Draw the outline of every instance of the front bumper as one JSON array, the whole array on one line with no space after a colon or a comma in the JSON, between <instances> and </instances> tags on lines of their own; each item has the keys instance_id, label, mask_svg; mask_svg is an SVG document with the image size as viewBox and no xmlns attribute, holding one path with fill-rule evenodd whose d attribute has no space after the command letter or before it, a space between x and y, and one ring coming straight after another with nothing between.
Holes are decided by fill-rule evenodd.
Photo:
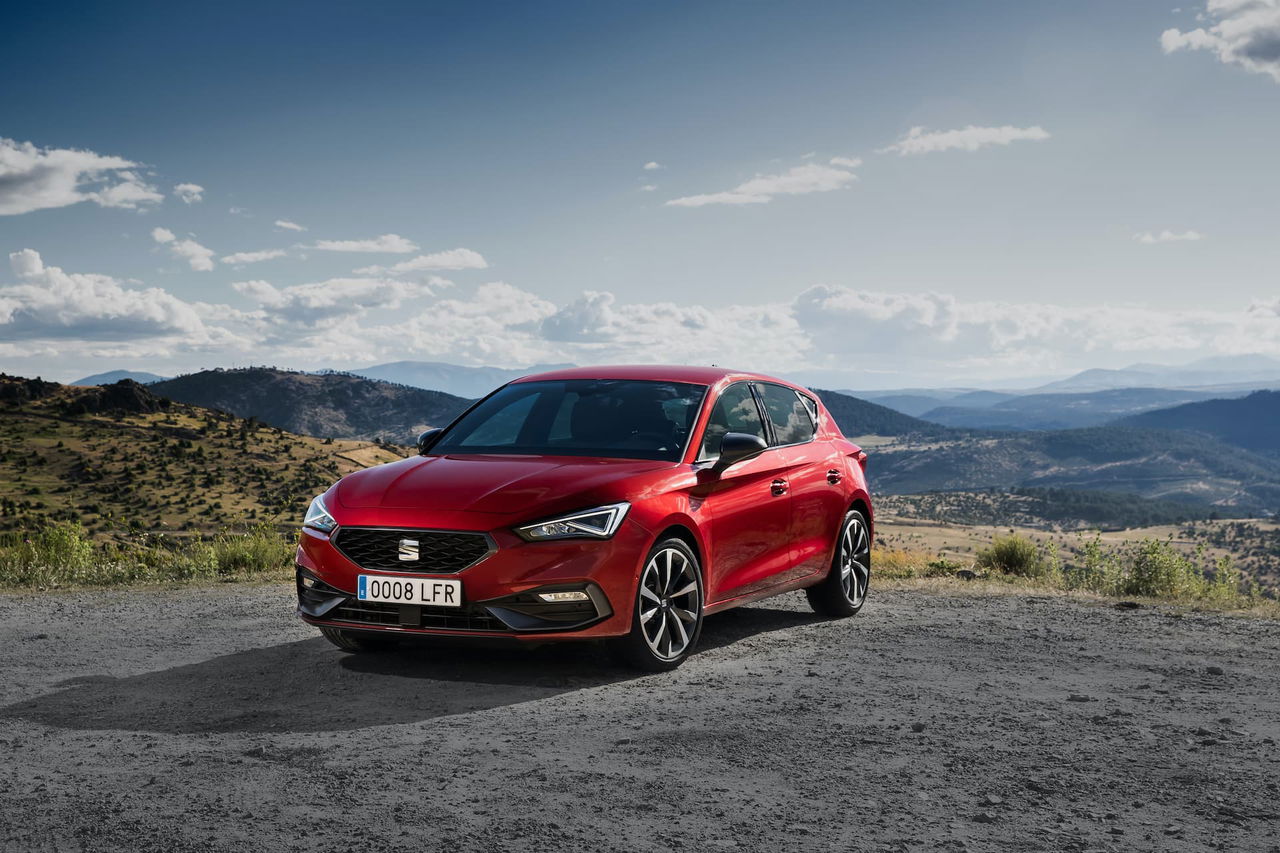
<instances>
[{"instance_id":1,"label":"front bumper","mask_svg":"<svg viewBox=\"0 0 1280 853\"><path fill-rule=\"evenodd\" d=\"M353 562L322 533L304 528L297 554L298 615L307 623L344 629L404 634L501 637L540 642L562 639L589 639L625 635L630 629L632 606L641 561L649 545L649 533L634 522L625 522L610 540L572 539L528 543L506 530L488 531L495 546L486 557L459 572L434 574L363 569ZM360 602L356 597L357 577L362 574L404 578L448 577L463 581L463 607L437 607ZM589 596L582 602L543 602L536 593L580 589Z\"/></svg>"}]
</instances>

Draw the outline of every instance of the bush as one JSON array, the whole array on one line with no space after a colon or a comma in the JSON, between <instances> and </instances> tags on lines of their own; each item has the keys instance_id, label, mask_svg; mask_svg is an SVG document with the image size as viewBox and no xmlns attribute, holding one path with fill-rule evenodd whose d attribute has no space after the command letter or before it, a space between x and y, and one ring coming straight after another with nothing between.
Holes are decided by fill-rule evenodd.
<instances>
[{"instance_id":1,"label":"bush","mask_svg":"<svg viewBox=\"0 0 1280 853\"><path fill-rule=\"evenodd\" d=\"M1022 577L1043 577L1047 572L1047 562L1038 545L1025 537L1010 533L1006 536L996 536L991 545L978 551L975 562L981 568L1007 575Z\"/></svg>"}]
</instances>

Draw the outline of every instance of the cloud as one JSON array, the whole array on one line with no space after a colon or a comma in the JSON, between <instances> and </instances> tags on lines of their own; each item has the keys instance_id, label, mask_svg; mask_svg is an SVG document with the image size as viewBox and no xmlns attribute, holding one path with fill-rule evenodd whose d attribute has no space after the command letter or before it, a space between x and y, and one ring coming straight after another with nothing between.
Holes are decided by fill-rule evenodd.
<instances>
[{"instance_id":1,"label":"cloud","mask_svg":"<svg viewBox=\"0 0 1280 853\"><path fill-rule=\"evenodd\" d=\"M193 183L181 183L176 185L172 188L175 196L188 205L203 201L204 187Z\"/></svg>"},{"instance_id":2,"label":"cloud","mask_svg":"<svg viewBox=\"0 0 1280 853\"><path fill-rule=\"evenodd\" d=\"M264 250L234 253L222 257L220 262L231 265L254 263L286 256L287 252L281 249Z\"/></svg>"},{"instance_id":3,"label":"cloud","mask_svg":"<svg viewBox=\"0 0 1280 853\"><path fill-rule=\"evenodd\" d=\"M1174 28L1165 30L1160 37L1161 48L1167 54L1183 50L1207 50L1215 54L1220 62L1237 65L1251 72L1267 75L1280 84L1280 0L1209 0L1201 17L1217 21L1207 28L1198 28L1184 32Z\"/></svg>"},{"instance_id":4,"label":"cloud","mask_svg":"<svg viewBox=\"0 0 1280 853\"><path fill-rule=\"evenodd\" d=\"M639 190L643 192L652 192L658 189L657 185L649 184L639 186Z\"/></svg>"},{"instance_id":5,"label":"cloud","mask_svg":"<svg viewBox=\"0 0 1280 853\"><path fill-rule=\"evenodd\" d=\"M150 234L155 242L168 246L171 254L176 258L186 261L192 270L199 271L210 271L214 268L213 251L203 246L192 239L177 239L173 232L163 227L155 227Z\"/></svg>"},{"instance_id":6,"label":"cloud","mask_svg":"<svg viewBox=\"0 0 1280 853\"><path fill-rule=\"evenodd\" d=\"M913 127L903 139L882 149L878 149L877 153L897 153L902 156L939 152L949 150L975 151L992 145L1006 146L1016 141L1041 141L1050 138L1050 134L1039 126L1020 128L1007 125L999 127L981 127L970 125L965 128L945 131L927 131L922 127Z\"/></svg>"},{"instance_id":7,"label":"cloud","mask_svg":"<svg viewBox=\"0 0 1280 853\"><path fill-rule=\"evenodd\" d=\"M297 232L303 232L307 230L306 227L288 220L279 219L274 222L275 227L281 230L285 230Z\"/></svg>"},{"instance_id":8,"label":"cloud","mask_svg":"<svg viewBox=\"0 0 1280 853\"><path fill-rule=\"evenodd\" d=\"M0 215L14 215L90 201L104 207L133 209L162 201L164 197L133 171L139 164L119 157L102 155L86 150L50 148L40 148L31 143L0 138Z\"/></svg>"},{"instance_id":9,"label":"cloud","mask_svg":"<svg viewBox=\"0 0 1280 853\"><path fill-rule=\"evenodd\" d=\"M257 303L260 310L270 315L278 322L308 326L322 326L339 320L357 317L372 309L401 307L407 300L429 297L434 293L432 283L410 282L373 278L337 278L324 281L278 288L264 280L233 282L234 290Z\"/></svg>"},{"instance_id":10,"label":"cloud","mask_svg":"<svg viewBox=\"0 0 1280 853\"><path fill-rule=\"evenodd\" d=\"M193 306L158 288L138 289L126 287L107 275L67 273L57 266L45 266L40 253L30 248L9 254L11 270L19 283L0 288L0 338L88 343L100 341L131 341L141 338L180 336L192 343L205 342L209 336L199 315Z\"/></svg>"},{"instance_id":11,"label":"cloud","mask_svg":"<svg viewBox=\"0 0 1280 853\"><path fill-rule=\"evenodd\" d=\"M1133 238L1137 241L1144 244L1151 244L1182 241L1198 241L1203 239L1203 235L1193 230L1188 230L1181 233L1176 233L1166 229L1156 233L1148 231L1134 234Z\"/></svg>"},{"instance_id":12,"label":"cloud","mask_svg":"<svg viewBox=\"0 0 1280 853\"><path fill-rule=\"evenodd\" d=\"M311 248L328 251L378 253L409 253L417 250L418 246L411 241L396 234L385 234L372 239L356 240L319 240Z\"/></svg>"},{"instance_id":13,"label":"cloud","mask_svg":"<svg viewBox=\"0 0 1280 853\"><path fill-rule=\"evenodd\" d=\"M838 156L830 159L829 164L835 166L851 169L859 168L863 163L862 158L854 158Z\"/></svg>"},{"instance_id":14,"label":"cloud","mask_svg":"<svg viewBox=\"0 0 1280 853\"><path fill-rule=\"evenodd\" d=\"M424 271L486 269L488 264L485 258L478 252L465 248L453 249L419 256L393 265L389 267L371 266L355 270L355 274L364 275L401 274Z\"/></svg>"},{"instance_id":15,"label":"cloud","mask_svg":"<svg viewBox=\"0 0 1280 853\"><path fill-rule=\"evenodd\" d=\"M713 204L765 204L778 195L796 195L836 190L847 186L857 180L857 176L850 171L825 165L809 163L789 169L786 173L775 175L759 175L728 191L677 198L666 201L667 206L698 207Z\"/></svg>"},{"instance_id":16,"label":"cloud","mask_svg":"<svg viewBox=\"0 0 1280 853\"><path fill-rule=\"evenodd\" d=\"M649 161L644 164L642 168L647 171L658 170L664 168L661 164L655 161Z\"/></svg>"}]
</instances>

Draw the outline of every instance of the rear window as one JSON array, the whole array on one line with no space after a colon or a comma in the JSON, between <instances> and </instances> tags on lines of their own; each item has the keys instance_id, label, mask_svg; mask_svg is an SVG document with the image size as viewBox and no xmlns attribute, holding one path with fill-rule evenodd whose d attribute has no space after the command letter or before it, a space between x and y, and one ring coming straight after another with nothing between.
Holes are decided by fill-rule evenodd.
<instances>
[{"instance_id":1,"label":"rear window","mask_svg":"<svg viewBox=\"0 0 1280 853\"><path fill-rule=\"evenodd\" d=\"M775 444L781 445L801 443L814 439L815 434L815 422L808 405L796 391L783 386L766 383L762 383L758 385L767 415L774 431Z\"/></svg>"}]
</instances>

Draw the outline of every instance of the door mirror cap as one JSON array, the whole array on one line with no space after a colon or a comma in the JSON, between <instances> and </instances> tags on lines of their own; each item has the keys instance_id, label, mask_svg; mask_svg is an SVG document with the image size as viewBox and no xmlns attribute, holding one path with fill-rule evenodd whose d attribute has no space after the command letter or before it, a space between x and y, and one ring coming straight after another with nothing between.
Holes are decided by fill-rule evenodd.
<instances>
[{"instance_id":1,"label":"door mirror cap","mask_svg":"<svg viewBox=\"0 0 1280 853\"><path fill-rule=\"evenodd\" d=\"M420 434L417 439L417 447L419 455L427 455L430 448L443 432L443 428L433 428L425 431Z\"/></svg>"},{"instance_id":2,"label":"door mirror cap","mask_svg":"<svg viewBox=\"0 0 1280 853\"><path fill-rule=\"evenodd\" d=\"M763 439L758 436L743 433L729 432L724 435L722 439L719 457L713 467L713 471L720 472L739 462L755 457L767 449L767 445Z\"/></svg>"}]
</instances>

